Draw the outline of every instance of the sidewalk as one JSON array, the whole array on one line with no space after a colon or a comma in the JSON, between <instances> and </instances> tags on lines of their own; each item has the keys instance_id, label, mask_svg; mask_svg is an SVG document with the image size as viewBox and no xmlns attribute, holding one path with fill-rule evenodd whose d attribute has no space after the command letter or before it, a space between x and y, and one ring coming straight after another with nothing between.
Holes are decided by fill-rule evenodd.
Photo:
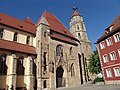
<instances>
[{"instance_id":1,"label":"sidewalk","mask_svg":"<svg viewBox=\"0 0 120 90\"><path fill-rule=\"evenodd\" d=\"M59 90L120 90L120 85L103 85L89 84L84 85L86 84L80 86L68 88L67 87L63 87L56 89Z\"/></svg>"}]
</instances>

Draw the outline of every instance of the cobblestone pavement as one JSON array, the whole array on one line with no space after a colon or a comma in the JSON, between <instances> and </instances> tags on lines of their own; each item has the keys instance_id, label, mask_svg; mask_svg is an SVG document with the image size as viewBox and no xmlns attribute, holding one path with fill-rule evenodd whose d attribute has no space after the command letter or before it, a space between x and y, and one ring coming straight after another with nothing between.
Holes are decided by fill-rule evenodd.
<instances>
[{"instance_id":1,"label":"cobblestone pavement","mask_svg":"<svg viewBox=\"0 0 120 90\"><path fill-rule=\"evenodd\" d=\"M91 84L89 85L84 85L70 88L64 88L66 87L56 89L59 90L120 90L120 85L95 85Z\"/></svg>"}]
</instances>

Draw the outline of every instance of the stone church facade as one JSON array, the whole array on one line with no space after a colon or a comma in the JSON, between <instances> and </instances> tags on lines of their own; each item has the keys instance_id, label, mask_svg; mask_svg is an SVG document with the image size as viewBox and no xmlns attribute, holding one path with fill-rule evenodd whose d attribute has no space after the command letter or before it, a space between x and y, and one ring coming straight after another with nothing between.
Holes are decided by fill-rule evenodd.
<instances>
[{"instance_id":1,"label":"stone church facade","mask_svg":"<svg viewBox=\"0 0 120 90\"><path fill-rule=\"evenodd\" d=\"M15 90L45 90L43 89L54 90L60 87L71 87L81 85L89 81L90 77L89 73L87 68L89 55L92 54L92 50L91 43L88 38L87 35L85 25L83 19L83 18L79 13L77 8L75 6L74 11L72 16L70 19L70 31L63 25L55 15L49 12L45 11L40 18L36 24L35 26L32 21L28 18L23 21L13 18L12 17L12 21L10 21L11 16L4 15L0 12L0 36L2 37L0 40L0 60L1 65L0 70L0 82L0 90L11 90L12 88ZM8 21L4 22L3 16L7 16L5 17ZM13 21L17 22L17 24L13 22ZM12 24L8 22L10 22L14 23ZM14 42L14 39L18 39L16 40ZM4 33L1 31L4 30Z\"/></svg>"},{"instance_id":2,"label":"stone church facade","mask_svg":"<svg viewBox=\"0 0 120 90\"><path fill-rule=\"evenodd\" d=\"M77 8L74 8L74 12L70 20L70 33L67 29L58 19L55 15L45 11L38 21L36 25L37 27L36 38L37 44L37 53L38 57L37 57L39 65L38 65L41 73L39 73L37 78L39 78L40 82L38 83L40 83L38 88L45 88L47 87L53 90L56 88L61 87L71 87L79 85L85 83L89 80L89 73L87 69L89 55L92 54L92 50L91 43L88 38L87 35L85 25L83 19L83 18L79 13Z\"/></svg>"}]
</instances>

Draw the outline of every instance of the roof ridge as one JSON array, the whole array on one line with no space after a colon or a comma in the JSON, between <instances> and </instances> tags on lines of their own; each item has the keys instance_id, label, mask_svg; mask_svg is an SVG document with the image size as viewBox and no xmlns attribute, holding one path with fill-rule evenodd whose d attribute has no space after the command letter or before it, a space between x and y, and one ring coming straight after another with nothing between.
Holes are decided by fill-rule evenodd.
<instances>
[{"instance_id":1,"label":"roof ridge","mask_svg":"<svg viewBox=\"0 0 120 90\"><path fill-rule=\"evenodd\" d=\"M36 27L45 13L46 12L48 11L46 9L40 16L38 20L35 25Z\"/></svg>"},{"instance_id":2,"label":"roof ridge","mask_svg":"<svg viewBox=\"0 0 120 90\"><path fill-rule=\"evenodd\" d=\"M29 18L31 17L27 17L24 21L24 22L34 25L33 21Z\"/></svg>"}]
</instances>

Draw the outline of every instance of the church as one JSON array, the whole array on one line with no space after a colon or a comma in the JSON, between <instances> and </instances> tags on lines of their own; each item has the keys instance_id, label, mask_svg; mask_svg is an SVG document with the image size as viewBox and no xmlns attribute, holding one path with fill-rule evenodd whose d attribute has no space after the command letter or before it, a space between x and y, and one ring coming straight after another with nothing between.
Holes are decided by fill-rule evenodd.
<instances>
[{"instance_id":1,"label":"church","mask_svg":"<svg viewBox=\"0 0 120 90\"><path fill-rule=\"evenodd\" d=\"M77 7L74 7L73 10L74 10L69 22L70 28L70 30L67 29L57 17L53 14L47 11L44 11L44 12L39 19L35 25L32 20L28 17L24 20L20 20L18 19L2 13L0 13L0 90L45 90L43 89L51 90L55 90L56 88L65 87L72 87L76 86L81 85L89 81L90 77L90 74L87 68L89 56L92 54L92 48L90 40L88 38L85 25L83 18L79 13Z\"/></svg>"}]
</instances>

